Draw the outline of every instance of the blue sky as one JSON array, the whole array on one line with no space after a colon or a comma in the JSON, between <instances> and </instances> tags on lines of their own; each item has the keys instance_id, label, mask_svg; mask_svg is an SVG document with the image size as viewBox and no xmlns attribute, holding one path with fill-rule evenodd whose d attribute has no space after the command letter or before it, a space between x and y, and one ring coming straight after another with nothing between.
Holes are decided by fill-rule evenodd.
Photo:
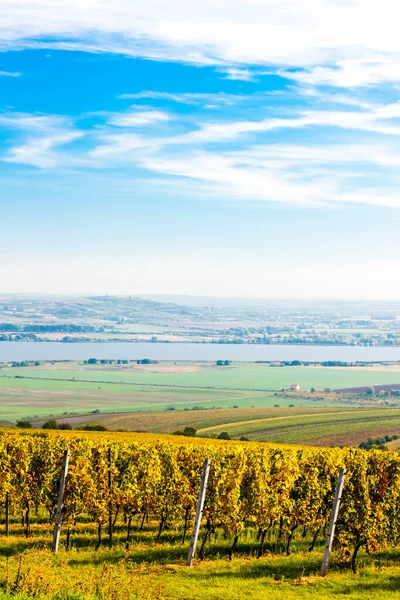
<instances>
[{"instance_id":1,"label":"blue sky","mask_svg":"<svg viewBox=\"0 0 400 600\"><path fill-rule=\"evenodd\" d=\"M400 226L400 46L395 17L400 11L393 1L333 1L217 0L160 2L116 0L112 6L93 0L54 0L3 1L0 29L0 179L1 185L0 292L103 293L122 294L159 293L256 297L351 298L399 298Z\"/></svg>"}]
</instances>

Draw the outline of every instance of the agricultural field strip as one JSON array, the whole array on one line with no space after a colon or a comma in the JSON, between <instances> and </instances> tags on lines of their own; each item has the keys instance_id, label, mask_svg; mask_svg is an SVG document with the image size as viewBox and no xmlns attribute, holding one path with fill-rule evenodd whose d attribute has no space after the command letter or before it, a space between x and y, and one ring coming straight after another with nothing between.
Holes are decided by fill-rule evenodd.
<instances>
[{"instance_id":1,"label":"agricultural field strip","mask_svg":"<svg viewBox=\"0 0 400 600\"><path fill-rule=\"evenodd\" d=\"M335 424L348 423L353 425L356 423L367 423L372 421L389 422L400 418L400 411L395 411L395 414L384 415L383 414L384 408L380 411L375 411L367 416L362 416L359 411L345 411L342 413L338 413L327 415L323 413L319 413L319 415L301 415L298 417L276 417L252 421L248 421L215 426L199 430L197 434L201 435L205 433L217 432L229 427L230 429L235 428L235 432L230 431L232 435L251 433L271 430L275 429L284 430L290 430L294 428L298 428L311 427L328 422L328 426L333 420ZM280 428L278 421L282 421L286 422L291 419L294 423L285 425L285 422ZM350 413L355 413L355 415L346 419L340 418L344 414ZM313 417L317 417L316 421Z\"/></svg>"},{"instance_id":2,"label":"agricultural field strip","mask_svg":"<svg viewBox=\"0 0 400 600\"><path fill-rule=\"evenodd\" d=\"M224 399L228 392L232 398L257 397L272 396L272 392L257 392L250 390L242 390L215 388L203 389L194 387L190 388L168 387L163 386L147 388L144 384L130 388L127 386L122 386L100 382L74 381L64 381L48 379L26 378L8 379L7 386L1 387L1 379L0 382L0 391L9 388L29 391L36 394L40 392L53 392L65 394L90 394L98 397L106 395L115 396L137 397L138 395L155 399L159 397L163 398L179 396L183 398L187 397L215 399Z\"/></svg>"},{"instance_id":3,"label":"agricultural field strip","mask_svg":"<svg viewBox=\"0 0 400 600\"><path fill-rule=\"evenodd\" d=\"M127 413L120 415L104 414L104 424L111 428L127 428L134 427L135 429L139 426L147 431L152 431L162 433L168 433L187 426L192 426L199 430L215 426L223 426L231 420L237 422L240 415L242 419L240 423L248 421L263 420L269 417L285 416L290 411L290 416L295 417L297 414L300 418L305 412L317 414L322 409L313 407L297 408L282 408L265 407L261 408L241 408L232 410L231 408L211 409L206 409L199 411L187 411ZM343 408L333 407L326 407L326 413L332 413L343 412Z\"/></svg>"},{"instance_id":4,"label":"agricultural field strip","mask_svg":"<svg viewBox=\"0 0 400 600\"><path fill-rule=\"evenodd\" d=\"M239 426L244 423L253 424L268 421L273 421L283 419L290 419L302 417L314 417L323 416L327 417L326 412L322 412L320 413L311 413L301 414L296 417L292 415L280 416L268 417L256 419L250 419L245 421L241 421L226 423L219 425L211 426L198 430L202 432L217 429L221 427L230 427ZM335 415L340 414L359 413L359 409L354 409L352 410L342 411L334 413Z\"/></svg>"},{"instance_id":5,"label":"agricultural field strip","mask_svg":"<svg viewBox=\"0 0 400 600\"><path fill-rule=\"evenodd\" d=\"M143 388L145 387L172 388L204 390L204 391L213 390L217 390L222 392L227 391L237 391L266 392L275 392L277 389L257 388L243 388L225 387L213 386L183 385L158 383L136 382L118 381L114 381L99 379L95 380L85 379L49 377L38 377L22 375L0 375L1 378L16 380L14 379L18 379L61 382L74 383L85 383L115 385L138 386Z\"/></svg>"},{"instance_id":6,"label":"agricultural field strip","mask_svg":"<svg viewBox=\"0 0 400 600\"><path fill-rule=\"evenodd\" d=\"M212 388L263 391L275 391L289 386L292 382L296 382L304 389L329 387L333 389L351 387L400 384L400 371L378 371L374 368L353 369L349 368L295 366L291 367L272 367L268 365L254 365L248 366L238 365L227 367L216 367L210 363L206 368L202 362L193 372L157 372L134 367L115 369L97 369L73 363L64 368L50 366L33 368L9 368L0 370L0 375L53 379L69 381L92 381L96 383L112 383L154 386L171 386L176 389L188 387L208 390Z\"/></svg>"},{"instance_id":7,"label":"agricultural field strip","mask_svg":"<svg viewBox=\"0 0 400 600\"><path fill-rule=\"evenodd\" d=\"M261 442L278 443L327 447L332 446L344 445L349 447L356 446L370 437L399 434L400 428L400 417L391 421L383 421L378 420L373 423L373 427L368 426L368 422L350 422L329 424L325 424L318 426L313 425L296 427L289 429L281 430L261 431L250 433L246 436L253 442ZM244 431L241 435L247 435Z\"/></svg>"}]
</instances>

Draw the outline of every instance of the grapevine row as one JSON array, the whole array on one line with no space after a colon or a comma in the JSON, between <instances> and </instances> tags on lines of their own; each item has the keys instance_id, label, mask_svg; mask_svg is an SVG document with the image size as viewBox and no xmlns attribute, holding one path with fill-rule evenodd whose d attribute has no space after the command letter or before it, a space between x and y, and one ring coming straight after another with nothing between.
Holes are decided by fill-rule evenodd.
<instances>
[{"instance_id":1,"label":"grapevine row","mask_svg":"<svg viewBox=\"0 0 400 600\"><path fill-rule=\"evenodd\" d=\"M348 449L327 449L270 447L260 444L197 444L162 441L114 441L110 438L36 434L18 434L6 432L0 434L0 502L10 513L23 519L26 535L30 535L31 511L45 511L50 522L54 522L63 452L68 448L70 452L70 462L65 491L63 513L63 527L69 532L80 515L89 515L97 525L98 538L97 545L101 545L102 533L112 513L113 520L121 519L126 525L126 543L130 544L133 518L156 521L158 525L156 541L160 540L163 531L173 524L182 524L184 541L195 511L204 458L212 459L204 512L204 524L200 555L218 527L229 540L231 558L244 528L253 527L257 532L258 556L262 556L267 533L272 529L277 529L289 555L292 537L300 527L312 534L313 544L321 536L329 519L338 471L345 466L347 470L346 481L337 524L336 544L343 556L355 558L359 549L364 546L367 552L398 544L400 536L400 457L397 453ZM110 448L113 453L110 472Z\"/></svg>"}]
</instances>

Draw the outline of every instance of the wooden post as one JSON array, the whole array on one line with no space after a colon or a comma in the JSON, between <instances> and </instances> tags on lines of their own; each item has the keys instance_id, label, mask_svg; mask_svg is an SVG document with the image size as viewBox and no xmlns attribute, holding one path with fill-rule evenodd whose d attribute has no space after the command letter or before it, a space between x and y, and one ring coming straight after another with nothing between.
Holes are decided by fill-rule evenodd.
<instances>
[{"instance_id":1,"label":"wooden post","mask_svg":"<svg viewBox=\"0 0 400 600\"><path fill-rule=\"evenodd\" d=\"M324 555L322 564L321 569L321 574L323 577L326 575L335 531L336 523L342 495L343 488L346 469L340 469L339 476L337 482L331 515L329 524L328 533L326 537L326 541Z\"/></svg>"},{"instance_id":2,"label":"wooden post","mask_svg":"<svg viewBox=\"0 0 400 600\"><path fill-rule=\"evenodd\" d=\"M68 471L69 459L69 450L65 450L64 454L62 468L60 479L58 502L56 516L56 521L54 530L53 541L53 551L58 552L61 528L62 516L63 501L65 488L65 482Z\"/></svg>"},{"instance_id":3,"label":"wooden post","mask_svg":"<svg viewBox=\"0 0 400 600\"><path fill-rule=\"evenodd\" d=\"M5 536L8 537L9 537L9 494L7 491L6 495L5 506Z\"/></svg>"},{"instance_id":4,"label":"wooden post","mask_svg":"<svg viewBox=\"0 0 400 600\"><path fill-rule=\"evenodd\" d=\"M198 537L204 504L207 484L210 468L210 460L206 459L204 463L203 471L196 512L189 551L187 559L187 566L191 566L195 554Z\"/></svg>"},{"instance_id":5,"label":"wooden post","mask_svg":"<svg viewBox=\"0 0 400 600\"><path fill-rule=\"evenodd\" d=\"M108 527L109 543L109 547L113 549L113 529L112 506L112 483L113 485L112 478L112 451L109 447L108 454L108 479L109 501Z\"/></svg>"},{"instance_id":6,"label":"wooden post","mask_svg":"<svg viewBox=\"0 0 400 600\"><path fill-rule=\"evenodd\" d=\"M5 504L5 536L9 538L9 494L7 491L6 495ZM10 445L8 444L6 449L7 455L8 457L9 455L10 449ZM10 465L8 465L8 468L10 468Z\"/></svg>"}]
</instances>

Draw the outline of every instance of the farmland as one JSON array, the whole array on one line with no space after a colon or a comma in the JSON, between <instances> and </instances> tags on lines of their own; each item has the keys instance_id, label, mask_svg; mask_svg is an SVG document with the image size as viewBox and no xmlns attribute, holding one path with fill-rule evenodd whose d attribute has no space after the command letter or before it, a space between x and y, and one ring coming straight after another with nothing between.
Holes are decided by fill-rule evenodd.
<instances>
[{"instance_id":1,"label":"farmland","mask_svg":"<svg viewBox=\"0 0 400 600\"><path fill-rule=\"evenodd\" d=\"M35 367L3 367L0 371L0 421L12 423L22 418L28 418L40 427L47 418L53 417L74 427L93 422L100 423L112 430L145 431L159 433L171 433L187 426L197 428L199 436L216 437L226 430L232 438L246 437L250 440L320 445L356 445L378 435L397 435L400 431L400 411L398 398L388 398L344 395L332 393L306 392L313 387L317 389L385 384L394 387L400 382L400 367L396 365L381 365L339 368L333 367L303 366L283 367L260 364L235 363L228 366L217 366L211 363L109 364L63 363L44 363ZM282 393L280 388L286 388L292 383L299 383L304 393Z\"/></svg>"},{"instance_id":2,"label":"farmland","mask_svg":"<svg viewBox=\"0 0 400 600\"><path fill-rule=\"evenodd\" d=\"M288 366L273 366L262 364L235 363L231 365L217 367L211 363L163 363L156 365L137 365L133 363L126 365L91 365L65 362L43 365L39 367L14 369L4 368L0 370L0 376L14 379L16 375L20 377L48 380L59 380L59 390L65 383L73 382L78 388L86 383L113 384L120 384L115 389L119 393L127 393L123 385L166 386L209 389L213 388L224 389L259 390L271 392L287 387L292 383L297 383L304 389L329 387L334 388L345 388L360 386L372 386L382 384L400 384L400 365L381 365L350 367ZM89 387L82 390L89 391Z\"/></svg>"},{"instance_id":3,"label":"farmland","mask_svg":"<svg viewBox=\"0 0 400 600\"><path fill-rule=\"evenodd\" d=\"M112 431L120 430L159 433L171 433L189 427L197 428L197 435L206 438L215 438L223 432L227 432L232 439L246 438L251 441L263 441L277 443L301 444L321 446L357 446L371 437L390 435L400 435L400 409L375 409L343 407L315 406L314 407L213 409L214 410L140 412L132 414L127 413L115 415L109 414L63 417L59 419L59 423L68 422L75 428L86 423L103 424ZM34 424L40 427L44 421L37 420Z\"/></svg>"}]
</instances>

